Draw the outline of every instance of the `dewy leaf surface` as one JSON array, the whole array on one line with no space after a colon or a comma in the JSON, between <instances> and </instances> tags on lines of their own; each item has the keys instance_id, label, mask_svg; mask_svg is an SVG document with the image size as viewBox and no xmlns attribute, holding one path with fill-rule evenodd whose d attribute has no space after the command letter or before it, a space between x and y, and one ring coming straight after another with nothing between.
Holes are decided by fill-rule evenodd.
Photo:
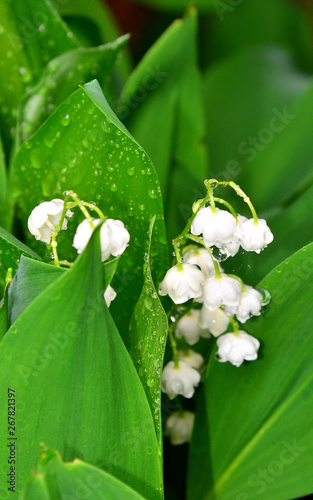
<instances>
[{"instance_id":1,"label":"dewy leaf surface","mask_svg":"<svg viewBox=\"0 0 313 500\"><path fill-rule=\"evenodd\" d=\"M298 498L311 493L313 489L312 466L311 460L313 448L312 414L313 408L313 360L311 351L313 311L311 306L313 289L313 244L310 244L287 259L270 273L259 285L271 291L272 299L263 315L248 322L244 329L262 342L258 361L247 362L238 369L228 363L223 364L211 359L205 383L200 395L189 463L189 499L209 500L254 499L284 500Z\"/></svg>"},{"instance_id":2,"label":"dewy leaf surface","mask_svg":"<svg viewBox=\"0 0 313 500\"><path fill-rule=\"evenodd\" d=\"M15 159L13 167L13 181L16 197L22 213L25 226L27 219L33 208L43 200L61 196L65 190L76 190L81 199L95 202L107 216L123 221L131 236L129 247L121 258L116 278L119 295L118 311L124 334L128 329L131 308L135 306L142 289L142 265L150 219L156 214L155 232L152 244L153 268L159 281L163 278L166 258L166 239L160 190L156 173L150 159L117 118L107 103L98 84L95 81L85 85L65 100L34 135L21 148ZM69 223L69 230L63 233L60 243L61 255L70 260L76 258L76 252L72 247L72 237L81 218L78 210ZM117 307L113 302L112 309Z\"/></svg>"},{"instance_id":3,"label":"dewy leaf surface","mask_svg":"<svg viewBox=\"0 0 313 500\"><path fill-rule=\"evenodd\" d=\"M103 296L103 282L98 225L86 249L71 269L64 273L51 285L25 310L6 334L0 345L0 357L1 369L0 384L1 406L7 401L8 388L15 390L17 403L16 418L16 455L20 458L17 470L17 491L21 490L25 479L37 462L39 453L39 443L42 441L60 452L66 461L80 458L109 472L148 498L157 499L162 497L162 482L157 441L151 412L139 378L122 340L107 309ZM7 442L7 412L1 412L1 443ZM7 468L8 448L2 444L0 455L1 471ZM6 487L1 487L1 498L9 497Z\"/></svg>"},{"instance_id":4,"label":"dewy leaf surface","mask_svg":"<svg viewBox=\"0 0 313 500\"><path fill-rule=\"evenodd\" d=\"M130 335L132 348L130 353L141 380L149 402L154 419L158 439L161 450L162 448L162 432L161 409L161 379L168 326L166 314L161 303L153 282L151 271L150 251L153 229L155 218L151 220L149 232L149 239L145 255L144 272L144 283L142 292L135 308L131 323Z\"/></svg>"},{"instance_id":5,"label":"dewy leaf surface","mask_svg":"<svg viewBox=\"0 0 313 500\"><path fill-rule=\"evenodd\" d=\"M168 231L171 238L177 235L185 221L183 208L191 204L198 192L202 189L207 170L207 155L203 139L205 135L204 110L202 99L202 83L197 64L197 15L194 8L190 8L185 18L174 22L151 48L130 76L125 85L118 108L121 118L134 136L149 154L157 170L164 199ZM193 192L189 186L194 186Z\"/></svg>"},{"instance_id":6,"label":"dewy leaf surface","mask_svg":"<svg viewBox=\"0 0 313 500\"><path fill-rule=\"evenodd\" d=\"M79 48L61 55L49 62L44 71L40 82L24 96L19 108L19 123L20 139L23 141L30 137L48 117L54 109L73 92L76 90L79 84L83 84L87 81L96 76L101 82L104 93L107 93L115 64L119 53L125 45L128 37L124 36L112 43L94 48Z\"/></svg>"},{"instance_id":7,"label":"dewy leaf surface","mask_svg":"<svg viewBox=\"0 0 313 500\"><path fill-rule=\"evenodd\" d=\"M8 153L11 141L11 135L14 130L18 103L27 88L38 80L42 70L48 61L62 53L77 47L74 37L63 22L55 9L48 0L7 0L0 3L0 18L1 22L0 37L0 50L1 54L0 69L0 125L6 153Z\"/></svg>"}]
</instances>

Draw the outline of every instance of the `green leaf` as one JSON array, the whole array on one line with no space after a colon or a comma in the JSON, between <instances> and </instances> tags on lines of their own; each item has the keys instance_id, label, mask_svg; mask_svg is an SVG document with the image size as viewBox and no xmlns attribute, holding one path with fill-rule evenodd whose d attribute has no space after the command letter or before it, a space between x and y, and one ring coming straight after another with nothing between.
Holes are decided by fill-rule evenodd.
<instances>
[{"instance_id":1,"label":"green leaf","mask_svg":"<svg viewBox=\"0 0 313 500\"><path fill-rule=\"evenodd\" d=\"M42 123L46 120L53 110L65 100L70 94L76 90L78 85L82 84L96 76L100 79L103 89L107 94L109 87L113 69L120 52L125 46L128 36L124 36L112 43L94 48L79 48L65 53L50 61L44 70L43 75L38 84L25 95L19 107L18 124L20 135L20 140L23 141L30 137Z\"/></svg>"},{"instance_id":2,"label":"green leaf","mask_svg":"<svg viewBox=\"0 0 313 500\"><path fill-rule=\"evenodd\" d=\"M40 260L40 256L4 229L0 227L0 286L4 286L5 277L8 269L12 267L13 275L18 267L21 255L27 255Z\"/></svg>"},{"instance_id":3,"label":"green leaf","mask_svg":"<svg viewBox=\"0 0 313 500\"><path fill-rule=\"evenodd\" d=\"M45 479L42 474L33 473L20 495L19 494L18 500L51 500L50 496Z\"/></svg>"},{"instance_id":4,"label":"green leaf","mask_svg":"<svg viewBox=\"0 0 313 500\"><path fill-rule=\"evenodd\" d=\"M139 378L127 351L104 302L99 231L98 225L85 250L74 265L41 293L16 321L6 334L0 345L0 361L1 365L0 390L2 406L7 398L8 386L14 390L21 407L16 416L16 427L18 434L16 445L16 455L20 458L16 478L18 491L23 485L23 479L37 462L40 440L59 450L66 461L81 458L111 473L150 499L156 499L162 496L162 482L157 441L151 412ZM7 419L2 411L1 418L1 438L6 441ZM2 470L7 467L7 448L1 449L0 464Z\"/></svg>"},{"instance_id":5,"label":"green leaf","mask_svg":"<svg viewBox=\"0 0 313 500\"><path fill-rule=\"evenodd\" d=\"M16 274L11 283L8 293L9 303L8 302L9 316L9 325L11 326L25 309L38 296L63 273L66 269L25 257L22 255Z\"/></svg>"},{"instance_id":6,"label":"green leaf","mask_svg":"<svg viewBox=\"0 0 313 500\"><path fill-rule=\"evenodd\" d=\"M1 133L4 143L4 150L8 155L12 136L12 130L14 130L18 103L28 86L36 82L41 75L41 71L48 61L62 53L77 47L76 42L57 13L48 0L8 0L0 3L0 17L1 21L0 40L1 64L0 91L0 121Z\"/></svg>"},{"instance_id":7,"label":"green leaf","mask_svg":"<svg viewBox=\"0 0 313 500\"><path fill-rule=\"evenodd\" d=\"M18 269L8 291L8 297L9 325L11 326L22 313L33 301L37 297L66 270L63 268L41 262L26 257L22 255ZM119 258L104 263L103 267L104 281L103 285L104 291L111 282L116 270Z\"/></svg>"},{"instance_id":8,"label":"green leaf","mask_svg":"<svg viewBox=\"0 0 313 500\"><path fill-rule=\"evenodd\" d=\"M214 61L221 59L237 52L259 46L267 47L276 46L285 47L293 56L301 67L310 72L312 68L312 63L309 56L310 50L311 28L307 13L303 6L283 0L276 0L269 5L262 0L238 1L231 1L215 0L212 15L203 18L201 43L202 51L202 61L207 66Z\"/></svg>"},{"instance_id":9,"label":"green leaf","mask_svg":"<svg viewBox=\"0 0 313 500\"><path fill-rule=\"evenodd\" d=\"M142 292L135 308L131 323L130 336L132 348L130 354L140 377L153 415L158 439L161 448L162 446L161 396L161 379L168 326L167 318L152 280L150 254L153 229L155 217L151 220L149 232L149 239L145 256L144 273L144 283Z\"/></svg>"},{"instance_id":10,"label":"green leaf","mask_svg":"<svg viewBox=\"0 0 313 500\"><path fill-rule=\"evenodd\" d=\"M313 238L311 227L311 223L313 208L313 186L311 186L300 195L291 203L286 206L282 206L275 214L267 218L268 224L274 235L274 240L269 247L258 255L253 252L242 252L240 259L240 263L236 269L240 268L241 277L249 284L255 285L271 271L278 264L304 246L312 242Z\"/></svg>"},{"instance_id":11,"label":"green leaf","mask_svg":"<svg viewBox=\"0 0 313 500\"><path fill-rule=\"evenodd\" d=\"M313 85L311 84L307 91L302 95L291 105L275 111L281 131L275 134L271 132L273 140L265 146L251 162L245 173L246 179L245 183L249 186L249 193L257 206L262 209L269 208L276 204L286 201L296 192L313 180L311 164L313 149L311 138L313 106Z\"/></svg>"},{"instance_id":12,"label":"green leaf","mask_svg":"<svg viewBox=\"0 0 313 500\"><path fill-rule=\"evenodd\" d=\"M194 8L190 8L188 14L184 20L175 21L148 52L131 75L124 88L117 110L133 135L145 149L150 156L157 170L164 199L165 211L168 222L167 226L170 238L175 236L185 221L177 211L182 203L191 205L197 188L201 190L207 171L207 156L204 144L205 128L202 95L202 84L197 64L197 16ZM178 193L173 200L172 192ZM179 182L182 189L176 189ZM192 184L194 191L189 190Z\"/></svg>"},{"instance_id":13,"label":"green leaf","mask_svg":"<svg viewBox=\"0 0 313 500\"><path fill-rule=\"evenodd\" d=\"M2 339L9 327L8 318L8 299L7 288L5 288L2 300L0 302L0 341Z\"/></svg>"},{"instance_id":14,"label":"green leaf","mask_svg":"<svg viewBox=\"0 0 313 500\"><path fill-rule=\"evenodd\" d=\"M108 105L96 81L83 86L62 103L28 142L24 143L16 156L13 168L13 179L16 198L21 210L25 227L28 216L34 207L45 198L49 199L62 196L63 191L72 189L77 191L78 195L87 201L94 201L106 215L123 221L131 235L130 245L120 260L119 271L117 276L119 296L117 315L122 332L127 332L131 315L142 289L142 265L148 228L151 217L157 215L154 237L152 245L153 265L157 278L161 280L165 272L166 258L166 240L161 196L157 178L153 165L147 155L116 117ZM69 230L62 233L60 244L60 255L68 260L75 259L76 253L72 247L72 238L81 215L77 213L69 222ZM41 243L33 242L38 249ZM112 307L114 311L117 306L113 302Z\"/></svg>"},{"instance_id":15,"label":"green leaf","mask_svg":"<svg viewBox=\"0 0 313 500\"><path fill-rule=\"evenodd\" d=\"M243 328L262 341L259 359L237 368L228 363L223 364L211 359L206 379L199 400L189 462L189 498L222 500L235 499L241 500L266 499L277 500L298 498L311 493L313 489L311 459L313 448L313 434L311 416L313 410L312 387L313 360L309 346L312 339L312 322L313 244L310 244L283 262L259 284L271 292L272 298L263 315L248 322Z\"/></svg>"},{"instance_id":16,"label":"green leaf","mask_svg":"<svg viewBox=\"0 0 313 500\"><path fill-rule=\"evenodd\" d=\"M65 18L67 23L79 37L84 37L85 42L88 41L90 46L111 42L120 36L121 32L107 3L103 1L95 0L89 0L88 3L84 0L69 0L60 6L60 14ZM119 67L114 71L115 82L120 89L130 71L131 64L129 55L126 50L123 54L120 60Z\"/></svg>"},{"instance_id":17,"label":"green leaf","mask_svg":"<svg viewBox=\"0 0 313 500\"><path fill-rule=\"evenodd\" d=\"M33 500L32 492L29 492L30 487L37 483L40 476L43 475L42 481L48 493L46 498L53 500L62 500L87 497L88 496L95 500L118 500L122 499L139 500L143 500L143 497L113 476L100 469L78 459L70 463L64 463L58 453L48 450L43 450L38 468L40 472L31 478L28 488L25 493L20 495L19 500Z\"/></svg>"},{"instance_id":18,"label":"green leaf","mask_svg":"<svg viewBox=\"0 0 313 500\"><path fill-rule=\"evenodd\" d=\"M9 217L7 211L8 210L6 206L7 202L7 179L5 159L2 143L1 136L0 134L0 226L7 226L7 221Z\"/></svg>"},{"instance_id":19,"label":"green leaf","mask_svg":"<svg viewBox=\"0 0 313 500\"><path fill-rule=\"evenodd\" d=\"M211 166L210 177L225 180L233 180L240 183L257 206L270 207L285 195L288 174L290 150L296 142L305 141L303 130L307 125L299 125L302 119L292 109L298 99L306 92L310 85L310 78L298 71L287 52L280 48L262 48L258 47L238 54L212 67L205 75L205 91L208 139ZM294 155L290 161L291 168L299 175L298 167L302 154L300 148L295 148ZM285 123L279 116L285 117L286 113L296 114L297 118L290 119L290 124ZM274 154L274 144L280 140L280 150ZM287 132L289 142L292 134L292 144L283 139ZM300 154L299 159L294 156ZM305 121L310 121L306 116Z\"/></svg>"}]
</instances>

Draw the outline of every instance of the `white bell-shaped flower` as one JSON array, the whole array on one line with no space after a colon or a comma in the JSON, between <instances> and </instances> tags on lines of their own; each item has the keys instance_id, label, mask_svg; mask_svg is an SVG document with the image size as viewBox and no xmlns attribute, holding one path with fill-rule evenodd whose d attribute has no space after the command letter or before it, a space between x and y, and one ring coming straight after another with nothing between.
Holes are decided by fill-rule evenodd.
<instances>
[{"instance_id":1,"label":"white bell-shaped flower","mask_svg":"<svg viewBox=\"0 0 313 500\"><path fill-rule=\"evenodd\" d=\"M242 288L240 281L233 277L229 276L223 273L220 278L215 276L207 278L203 285L203 301L205 306L211 311L217 309L223 305L234 306L238 306L241 294Z\"/></svg>"},{"instance_id":2,"label":"white bell-shaped flower","mask_svg":"<svg viewBox=\"0 0 313 500\"><path fill-rule=\"evenodd\" d=\"M183 259L184 263L186 263L198 266L205 276L215 275L215 270L213 261L211 256L208 250L204 248L194 248L189 250L183 254ZM218 264L220 271L222 271L222 267Z\"/></svg>"},{"instance_id":3,"label":"white bell-shaped flower","mask_svg":"<svg viewBox=\"0 0 313 500\"><path fill-rule=\"evenodd\" d=\"M201 287L205 278L203 273L195 266L188 264L182 264L182 270L179 270L178 266L176 265L169 269L159 287L159 294L163 296L169 295L173 302L177 304L183 303L191 299L199 298L202 294Z\"/></svg>"},{"instance_id":4,"label":"white bell-shaped flower","mask_svg":"<svg viewBox=\"0 0 313 500\"><path fill-rule=\"evenodd\" d=\"M211 207L206 207L199 210L191 225L191 233L195 235L203 234L203 239L206 246L210 247L214 245L219 247L232 241L234 236L234 232L236 227L236 219L227 211L216 208L216 212L213 213Z\"/></svg>"},{"instance_id":5,"label":"white bell-shaped flower","mask_svg":"<svg viewBox=\"0 0 313 500\"><path fill-rule=\"evenodd\" d=\"M205 336L210 334L205 329L205 331L199 326L198 322L199 320L200 310L192 309L182 316L177 322L175 333L178 338L184 338L189 345L193 345L199 341L200 336Z\"/></svg>"},{"instance_id":6,"label":"white bell-shaped flower","mask_svg":"<svg viewBox=\"0 0 313 500\"><path fill-rule=\"evenodd\" d=\"M130 236L122 221L119 220L107 219L102 225L100 232L101 252L101 258L104 262L110 255L117 256L121 255L125 250L129 242ZM73 245L79 254L85 249L93 231L89 222L86 218L83 222L78 225L73 241ZM94 219L92 221L95 228L101 221L101 219Z\"/></svg>"},{"instance_id":7,"label":"white bell-shaped flower","mask_svg":"<svg viewBox=\"0 0 313 500\"><path fill-rule=\"evenodd\" d=\"M239 305L235 307L226 306L225 311L229 314L233 315L235 314L237 318L241 323L245 323L251 316L259 316L261 313L262 303L263 297L261 293L252 287L245 285L245 290L241 293Z\"/></svg>"},{"instance_id":8,"label":"white bell-shaped flower","mask_svg":"<svg viewBox=\"0 0 313 500\"><path fill-rule=\"evenodd\" d=\"M28 228L31 234L35 236L36 239L48 244L50 243L53 230L54 230L54 226L59 224L64 207L64 201L60 199L54 199L48 202L43 202L33 209L28 219ZM73 215L73 211L67 210L61 228L63 230L67 229L67 219Z\"/></svg>"},{"instance_id":9,"label":"white bell-shaped flower","mask_svg":"<svg viewBox=\"0 0 313 500\"><path fill-rule=\"evenodd\" d=\"M205 305L200 309L199 322L199 326L203 329L207 329L215 338L226 331L229 324L229 318L225 312L219 308L214 310L210 310Z\"/></svg>"},{"instance_id":10,"label":"white bell-shaped flower","mask_svg":"<svg viewBox=\"0 0 313 500\"><path fill-rule=\"evenodd\" d=\"M247 221L247 218L239 214L237 214L237 219L235 228L231 241L222 245L221 244L215 245L217 246L223 250L227 255L232 257L236 255L240 249L241 243L240 239L238 235L238 231L242 224L246 221Z\"/></svg>"},{"instance_id":11,"label":"white bell-shaped flower","mask_svg":"<svg viewBox=\"0 0 313 500\"><path fill-rule=\"evenodd\" d=\"M104 293L104 298L108 308L109 306L110 308L111 303L116 297L117 295L114 289L113 289L109 284Z\"/></svg>"},{"instance_id":12,"label":"white bell-shaped flower","mask_svg":"<svg viewBox=\"0 0 313 500\"><path fill-rule=\"evenodd\" d=\"M269 244L273 241L274 237L265 220L263 219L259 219L257 224L254 223L254 219L253 218L246 221L237 228L237 234L240 240L242 247L247 251L255 251L256 253L260 253Z\"/></svg>"},{"instance_id":13,"label":"white bell-shaped flower","mask_svg":"<svg viewBox=\"0 0 313 500\"><path fill-rule=\"evenodd\" d=\"M251 361L256 360L258 355L258 351L260 343L257 339L247 333L243 331L239 331L238 336L234 333L228 333L218 338L217 341L218 350L217 353L220 362L226 362L228 361L235 366L239 367L243 362L244 360Z\"/></svg>"},{"instance_id":14,"label":"white bell-shaped flower","mask_svg":"<svg viewBox=\"0 0 313 500\"><path fill-rule=\"evenodd\" d=\"M184 411L182 415L177 411L176 411L170 415L166 421L164 431L165 436L169 437L170 441L172 445L178 445L190 442L194 425L195 415L193 412L188 411Z\"/></svg>"},{"instance_id":15,"label":"white bell-shaped flower","mask_svg":"<svg viewBox=\"0 0 313 500\"><path fill-rule=\"evenodd\" d=\"M199 383L201 378L199 372L193 368L187 363L184 361L179 361L179 367L175 369L174 361L170 361L164 368L162 375L161 384L162 391L166 393L169 397L171 399L175 398L179 394L189 399L193 396L195 388Z\"/></svg>"},{"instance_id":16,"label":"white bell-shaped flower","mask_svg":"<svg viewBox=\"0 0 313 500\"><path fill-rule=\"evenodd\" d=\"M203 356L195 351L188 349L188 353L183 350L178 351L178 356L180 361L184 361L190 365L193 368L197 370L201 370L201 369L204 365L204 360Z\"/></svg>"}]
</instances>

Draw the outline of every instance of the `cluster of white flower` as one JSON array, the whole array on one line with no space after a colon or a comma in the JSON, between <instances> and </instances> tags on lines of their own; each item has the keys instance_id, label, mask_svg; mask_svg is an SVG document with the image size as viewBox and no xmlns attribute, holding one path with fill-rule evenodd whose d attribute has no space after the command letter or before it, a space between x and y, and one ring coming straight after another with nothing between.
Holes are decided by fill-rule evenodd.
<instances>
[{"instance_id":1,"label":"cluster of white flower","mask_svg":"<svg viewBox=\"0 0 313 500\"><path fill-rule=\"evenodd\" d=\"M191 225L191 233L195 235L203 234L203 241L207 247L215 246L226 250L232 256L236 255L240 246L247 251L252 251L259 253L273 241L273 236L264 219L259 219L255 222L254 218L248 219L241 215L237 215L237 218L227 211L216 208L213 211L211 207L204 207L198 212Z\"/></svg>"},{"instance_id":2,"label":"cluster of white flower","mask_svg":"<svg viewBox=\"0 0 313 500\"><path fill-rule=\"evenodd\" d=\"M60 199L54 199L48 202L43 202L34 208L28 219L28 228L30 232L38 240L52 246L55 263L58 262L55 239L59 232L67 229L68 219L74 215L70 209L66 209L68 205L72 208L78 205L81 209L85 205L93 209L97 208L89 203L80 202L80 200L72 202L65 206L65 202ZM79 254L83 252L92 234L94 228L104 220L100 232L101 256L102 262L108 259L111 255L115 257L120 256L125 250L130 240L130 236L122 221L111 219L95 219L90 217L83 220L78 226L73 241L73 246ZM110 285L105 289L104 298L108 308L117 295ZM79 198L73 193L75 200ZM102 214L98 208L97 212Z\"/></svg>"},{"instance_id":3,"label":"cluster of white flower","mask_svg":"<svg viewBox=\"0 0 313 500\"><path fill-rule=\"evenodd\" d=\"M177 351L176 340L184 346L196 344L202 338L217 337L217 359L221 362L229 362L238 368L245 361L251 361L257 359L260 344L258 340L239 328L237 321L243 324L253 316L259 316L265 301L263 294L249 285L245 285L239 277L225 273L213 255L212 247L216 247L229 257L235 255L241 246L244 250L259 253L273 240L273 236L264 219L258 219L252 203L237 185L229 183L250 207L253 216L251 220L241 215L237 215L229 203L213 196L212 184L207 180L208 196L194 205L194 212L185 229L173 242L177 261L167 272L159 287L159 294L169 296L175 304L180 304L175 317L175 312L171 315L170 336L174 359L165 366L162 377L162 389L171 399L179 395L190 399L201 378L199 372L205 363L201 355L192 351L182 357L182 351ZM221 210L215 207L215 200L225 204L231 211ZM201 245L186 248L185 253L183 247L189 239ZM210 206L205 205L210 201Z\"/></svg>"}]
</instances>

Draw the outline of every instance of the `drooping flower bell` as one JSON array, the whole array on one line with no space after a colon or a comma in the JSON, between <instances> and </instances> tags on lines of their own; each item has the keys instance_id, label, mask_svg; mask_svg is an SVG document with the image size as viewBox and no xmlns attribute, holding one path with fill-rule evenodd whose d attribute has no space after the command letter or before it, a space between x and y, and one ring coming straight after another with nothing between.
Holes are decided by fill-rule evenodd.
<instances>
[{"instance_id":1,"label":"drooping flower bell","mask_svg":"<svg viewBox=\"0 0 313 500\"><path fill-rule=\"evenodd\" d=\"M195 266L188 264L182 264L182 270L176 265L169 269L159 287L159 294L163 296L168 295L176 304L180 304L192 299L199 298L202 294L201 287L205 278L203 273Z\"/></svg>"},{"instance_id":2,"label":"drooping flower bell","mask_svg":"<svg viewBox=\"0 0 313 500\"><path fill-rule=\"evenodd\" d=\"M164 434L165 436L169 437L170 441L172 445L178 445L190 442L194 425L195 415L194 413L189 411L184 411L182 415L177 411L176 411L170 415L166 421L165 425Z\"/></svg>"},{"instance_id":3,"label":"drooping flower bell","mask_svg":"<svg viewBox=\"0 0 313 500\"><path fill-rule=\"evenodd\" d=\"M28 228L30 232L36 239L50 245L50 243L54 226L59 224L64 207L64 201L60 199L54 199L50 201L41 203L33 209L28 219ZM74 213L67 209L61 228L63 230L67 229L68 218L70 218Z\"/></svg>"},{"instance_id":4,"label":"drooping flower bell","mask_svg":"<svg viewBox=\"0 0 313 500\"><path fill-rule=\"evenodd\" d=\"M207 249L203 248L192 248L183 254L183 259L184 263L192 264L193 265L197 265L206 277L208 276L215 275L215 269L214 264L212 260L212 257ZM221 272L222 271L221 267L218 262L218 266Z\"/></svg>"},{"instance_id":5,"label":"drooping flower bell","mask_svg":"<svg viewBox=\"0 0 313 500\"><path fill-rule=\"evenodd\" d=\"M170 361L164 368L162 375L161 384L162 391L166 393L169 397L171 399L175 398L179 394L189 399L193 396L195 388L199 383L201 378L199 372L190 366L187 362L183 361L179 361L179 365L177 369L174 364L174 361Z\"/></svg>"},{"instance_id":6,"label":"drooping flower bell","mask_svg":"<svg viewBox=\"0 0 313 500\"><path fill-rule=\"evenodd\" d=\"M203 285L203 300L204 304L208 309L212 311L219 308L223 305L234 306L238 306L239 304L242 288L242 286L239 280L226 274L222 274L221 277L211 277L207 278Z\"/></svg>"},{"instance_id":7,"label":"drooping flower bell","mask_svg":"<svg viewBox=\"0 0 313 500\"><path fill-rule=\"evenodd\" d=\"M263 297L261 293L257 290L250 286L245 285L245 290L242 292L238 306L225 306L225 310L228 314L235 315L240 322L244 323L252 316L259 316L261 313L262 303Z\"/></svg>"},{"instance_id":8,"label":"drooping flower bell","mask_svg":"<svg viewBox=\"0 0 313 500\"><path fill-rule=\"evenodd\" d=\"M247 251L253 251L259 253L265 248L272 242L274 238L272 233L264 219L258 219L257 225L252 217L252 219L247 220L240 225L237 230L237 234L240 240L241 246Z\"/></svg>"},{"instance_id":9,"label":"drooping flower bell","mask_svg":"<svg viewBox=\"0 0 313 500\"><path fill-rule=\"evenodd\" d=\"M204 207L199 210L191 225L191 233L195 235L203 234L203 239L206 246L210 247L214 245L220 247L233 241L236 227L236 219L227 211L216 208L212 211L211 207Z\"/></svg>"},{"instance_id":10,"label":"drooping flower bell","mask_svg":"<svg viewBox=\"0 0 313 500\"><path fill-rule=\"evenodd\" d=\"M225 312L219 308L214 310L209 310L204 304L200 311L199 320L199 324L200 328L207 329L215 338L225 332L229 324L229 318Z\"/></svg>"},{"instance_id":11,"label":"drooping flower bell","mask_svg":"<svg viewBox=\"0 0 313 500\"><path fill-rule=\"evenodd\" d=\"M188 349L187 353L183 350L178 351L178 356L180 361L184 361L190 365L193 368L197 370L201 370L201 369L204 365L204 360L203 356L195 351Z\"/></svg>"},{"instance_id":12,"label":"drooping flower bell","mask_svg":"<svg viewBox=\"0 0 313 500\"><path fill-rule=\"evenodd\" d=\"M199 326L199 320L200 310L196 309L191 309L178 320L177 323L175 333L178 338L184 338L189 345L193 345L199 341L200 337L210 337L209 332Z\"/></svg>"},{"instance_id":13,"label":"drooping flower bell","mask_svg":"<svg viewBox=\"0 0 313 500\"><path fill-rule=\"evenodd\" d=\"M110 255L117 256L121 255L125 250L130 239L130 236L122 221L118 220L108 219L103 224L100 230L101 256L102 262L108 259ZM73 241L73 245L79 254L85 249L93 231L89 221L86 219L78 225ZM93 219L92 222L95 228L101 221L101 219Z\"/></svg>"},{"instance_id":14,"label":"drooping flower bell","mask_svg":"<svg viewBox=\"0 0 313 500\"><path fill-rule=\"evenodd\" d=\"M217 353L220 362L226 362L228 361L235 366L238 367L242 364L244 360L252 361L257 359L260 342L254 337L243 331L239 331L238 334L232 333L227 333L217 339L218 352Z\"/></svg>"}]
</instances>

